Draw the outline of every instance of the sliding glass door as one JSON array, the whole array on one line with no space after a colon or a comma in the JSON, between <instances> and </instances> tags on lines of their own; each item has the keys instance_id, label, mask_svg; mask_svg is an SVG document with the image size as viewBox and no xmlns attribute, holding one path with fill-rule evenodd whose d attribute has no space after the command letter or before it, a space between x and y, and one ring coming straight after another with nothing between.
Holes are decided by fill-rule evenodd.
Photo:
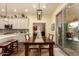
<instances>
[{"instance_id":1,"label":"sliding glass door","mask_svg":"<svg viewBox=\"0 0 79 59\"><path fill-rule=\"evenodd\" d=\"M62 46L62 12L60 12L57 16L57 45Z\"/></svg>"},{"instance_id":2,"label":"sliding glass door","mask_svg":"<svg viewBox=\"0 0 79 59\"><path fill-rule=\"evenodd\" d=\"M57 37L57 45L61 47L67 54L72 55L79 55L79 4L68 4L56 17L57 20L56 21L57 25L56 23L57 27L57 33L56 31Z\"/></svg>"},{"instance_id":3,"label":"sliding glass door","mask_svg":"<svg viewBox=\"0 0 79 59\"><path fill-rule=\"evenodd\" d=\"M79 28L79 20L78 22L79 17L79 13L78 9L79 11L78 6L77 4L68 4L65 10L63 11L65 11L64 16L65 14L65 18L64 21L65 19L64 32L64 36L65 34L64 39L64 50L70 55L79 55L79 37L78 33L79 29L78 26Z\"/></svg>"}]
</instances>

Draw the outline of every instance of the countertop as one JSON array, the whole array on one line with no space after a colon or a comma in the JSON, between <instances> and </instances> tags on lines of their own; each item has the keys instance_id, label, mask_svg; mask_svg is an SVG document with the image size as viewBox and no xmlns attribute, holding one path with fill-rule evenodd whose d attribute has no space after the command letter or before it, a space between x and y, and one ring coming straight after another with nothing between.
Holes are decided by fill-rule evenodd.
<instances>
[{"instance_id":1,"label":"countertop","mask_svg":"<svg viewBox=\"0 0 79 59\"><path fill-rule=\"evenodd\" d=\"M17 34L8 34L6 35L0 35L0 43L2 43L10 40L15 39L15 36L16 38Z\"/></svg>"}]
</instances>

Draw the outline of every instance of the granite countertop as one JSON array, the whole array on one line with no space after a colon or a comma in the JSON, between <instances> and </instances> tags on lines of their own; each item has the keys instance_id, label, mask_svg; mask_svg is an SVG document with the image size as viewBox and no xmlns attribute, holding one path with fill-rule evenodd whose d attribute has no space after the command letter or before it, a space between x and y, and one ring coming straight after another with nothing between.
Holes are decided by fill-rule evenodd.
<instances>
[{"instance_id":1,"label":"granite countertop","mask_svg":"<svg viewBox=\"0 0 79 59\"><path fill-rule=\"evenodd\" d=\"M16 34L9 34L7 35L0 35L0 43L2 43L10 40L17 36Z\"/></svg>"}]
</instances>

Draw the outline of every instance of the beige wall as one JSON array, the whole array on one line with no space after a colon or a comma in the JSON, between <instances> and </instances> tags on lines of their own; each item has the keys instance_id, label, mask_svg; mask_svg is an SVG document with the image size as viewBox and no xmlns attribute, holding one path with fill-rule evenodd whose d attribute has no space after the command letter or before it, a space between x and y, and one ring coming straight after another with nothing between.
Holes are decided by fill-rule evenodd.
<instances>
[{"instance_id":1,"label":"beige wall","mask_svg":"<svg viewBox=\"0 0 79 59\"><path fill-rule=\"evenodd\" d=\"M55 24L55 30L50 32L51 33L55 34L54 35L54 40L52 40L56 42L56 15L68 4L62 4L58 6L54 13L52 13L51 20L51 24Z\"/></svg>"}]
</instances>

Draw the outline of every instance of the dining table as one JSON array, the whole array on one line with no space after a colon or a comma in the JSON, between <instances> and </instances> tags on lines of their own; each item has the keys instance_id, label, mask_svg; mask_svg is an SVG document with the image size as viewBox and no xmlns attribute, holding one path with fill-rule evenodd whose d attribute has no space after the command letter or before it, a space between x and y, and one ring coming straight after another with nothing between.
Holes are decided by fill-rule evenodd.
<instances>
[{"instance_id":1,"label":"dining table","mask_svg":"<svg viewBox=\"0 0 79 59\"><path fill-rule=\"evenodd\" d=\"M39 56L41 56L41 50L44 49L48 49L49 55L50 56L54 56L54 46L55 44L53 40L49 40L51 39L45 37L43 40L45 42L42 42L38 41L40 42L35 42L35 39L31 38L30 39L25 41L24 43L25 49L25 56L29 56L29 50L32 49L38 49L39 53ZM33 45L37 45L39 47L29 47ZM45 46L48 45L48 47L42 47Z\"/></svg>"}]
</instances>

